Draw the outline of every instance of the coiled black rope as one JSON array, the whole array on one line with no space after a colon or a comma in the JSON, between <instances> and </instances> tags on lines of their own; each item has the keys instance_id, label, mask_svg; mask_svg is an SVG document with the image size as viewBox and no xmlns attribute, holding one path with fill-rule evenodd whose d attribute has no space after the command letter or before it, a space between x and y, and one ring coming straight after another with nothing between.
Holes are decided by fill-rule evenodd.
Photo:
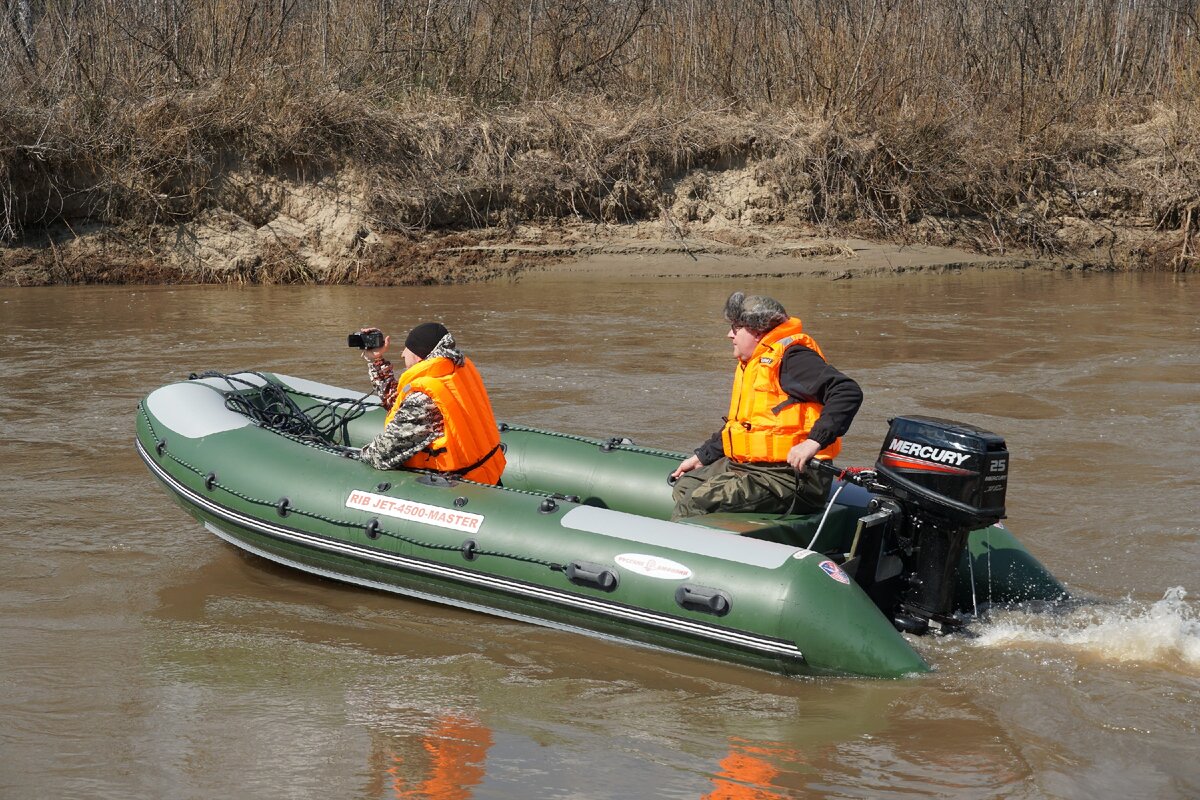
<instances>
[{"instance_id":1,"label":"coiled black rope","mask_svg":"<svg viewBox=\"0 0 1200 800\"><path fill-rule=\"evenodd\" d=\"M225 405L230 410L248 417L261 427L265 427L294 439L322 444L350 445L348 425L372 408L380 407L378 402L369 401L370 393L357 398L335 398L322 396L285 386L258 372L252 372L229 375L214 370L188 376L190 380L213 379L223 381L229 386L228 390L217 389L225 398ZM293 395L310 398L317 402L302 408ZM245 379L240 375L252 375L261 380L261 384Z\"/></svg>"}]
</instances>

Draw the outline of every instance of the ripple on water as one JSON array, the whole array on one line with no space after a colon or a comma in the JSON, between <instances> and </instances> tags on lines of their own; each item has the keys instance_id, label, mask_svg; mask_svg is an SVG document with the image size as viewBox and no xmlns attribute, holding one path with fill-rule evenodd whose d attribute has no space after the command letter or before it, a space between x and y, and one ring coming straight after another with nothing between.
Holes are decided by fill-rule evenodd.
<instances>
[{"instance_id":1,"label":"ripple on water","mask_svg":"<svg viewBox=\"0 0 1200 800\"><path fill-rule=\"evenodd\" d=\"M1029 394L1016 392L1000 391L972 393L955 396L956 413L977 414L1025 420L1036 420L1055 419L1063 416L1066 412L1060 405L1043 400ZM921 402L932 407L937 405L937 398L933 397L921 398Z\"/></svg>"}]
</instances>

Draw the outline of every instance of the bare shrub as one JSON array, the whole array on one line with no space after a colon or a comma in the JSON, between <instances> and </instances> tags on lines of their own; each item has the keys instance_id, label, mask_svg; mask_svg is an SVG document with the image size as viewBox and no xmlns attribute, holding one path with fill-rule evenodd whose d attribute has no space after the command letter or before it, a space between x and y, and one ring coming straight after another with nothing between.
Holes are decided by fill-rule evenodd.
<instances>
[{"instance_id":1,"label":"bare shrub","mask_svg":"<svg viewBox=\"0 0 1200 800\"><path fill-rule=\"evenodd\" d=\"M670 204L675 183L688 169L755 164L783 207L814 224L900 238L955 237L987 251L1026 246L1048 254L1064 247L1060 220L1136 212L1182 237L1177 263L1192 264L1196 200L1195 107L1200 85L1200 0L1071 0L1063 3L939 0L610 0L432 0L424 3L225 0L118 0L56 4L41 0L7 0L0 35L0 79L7 107L0 117L0 243L11 243L63 220L176 225L222 203L222 176L235 172L314 182L350 170L369 188L375 227L414 241L424 230L516 225L527 219L565 217L610 223L655 217ZM1162 134L1156 143L1134 142L1140 125ZM1154 121L1164 108L1177 121L1166 128ZM303 278L280 265L278 279Z\"/></svg>"}]
</instances>

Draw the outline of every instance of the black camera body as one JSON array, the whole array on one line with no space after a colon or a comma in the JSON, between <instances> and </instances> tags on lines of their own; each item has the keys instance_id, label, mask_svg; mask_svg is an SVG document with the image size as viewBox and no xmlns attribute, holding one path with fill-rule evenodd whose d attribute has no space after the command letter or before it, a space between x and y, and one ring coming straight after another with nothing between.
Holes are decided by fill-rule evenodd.
<instances>
[{"instance_id":1,"label":"black camera body","mask_svg":"<svg viewBox=\"0 0 1200 800\"><path fill-rule=\"evenodd\" d=\"M348 346L362 350L376 350L384 346L385 338L384 334L380 331L372 331L365 333L353 333L348 336Z\"/></svg>"}]
</instances>

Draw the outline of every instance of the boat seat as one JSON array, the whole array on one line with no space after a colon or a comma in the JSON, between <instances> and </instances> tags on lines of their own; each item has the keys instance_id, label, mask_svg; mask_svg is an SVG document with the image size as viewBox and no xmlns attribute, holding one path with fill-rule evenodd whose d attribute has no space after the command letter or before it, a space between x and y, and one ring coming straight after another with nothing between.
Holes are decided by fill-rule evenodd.
<instances>
[{"instance_id":1,"label":"boat seat","mask_svg":"<svg viewBox=\"0 0 1200 800\"><path fill-rule=\"evenodd\" d=\"M781 517L777 514L755 514L722 512L687 518L682 522L723 531L737 535L806 548L810 543L822 517L822 513ZM830 512L816 550L843 552L851 540L860 510L836 505Z\"/></svg>"}]
</instances>

